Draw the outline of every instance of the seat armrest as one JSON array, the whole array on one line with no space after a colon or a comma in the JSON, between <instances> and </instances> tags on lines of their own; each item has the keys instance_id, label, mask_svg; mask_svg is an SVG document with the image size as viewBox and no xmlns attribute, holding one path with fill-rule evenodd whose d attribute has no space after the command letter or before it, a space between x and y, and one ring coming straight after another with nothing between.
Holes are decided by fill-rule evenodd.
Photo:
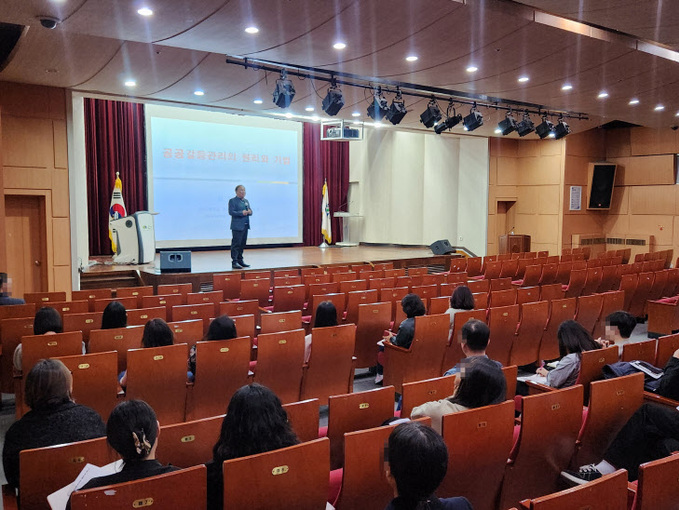
<instances>
[{"instance_id":1,"label":"seat armrest","mask_svg":"<svg viewBox=\"0 0 679 510\"><path fill-rule=\"evenodd\" d=\"M529 388L529 394L533 394L542 393L550 391L554 391L556 389L547 385L528 380L524 382Z\"/></svg>"},{"instance_id":2,"label":"seat armrest","mask_svg":"<svg viewBox=\"0 0 679 510\"><path fill-rule=\"evenodd\" d=\"M6 510L18 510L18 502L16 490L7 484L2 485L2 498L3 508Z\"/></svg>"},{"instance_id":3,"label":"seat armrest","mask_svg":"<svg viewBox=\"0 0 679 510\"><path fill-rule=\"evenodd\" d=\"M679 406L679 402L644 390L644 401L649 402L660 404L666 406L675 408Z\"/></svg>"},{"instance_id":4,"label":"seat armrest","mask_svg":"<svg viewBox=\"0 0 679 510\"><path fill-rule=\"evenodd\" d=\"M383 345L386 351L388 349L393 350L397 352L401 352L405 353L409 352L409 350L399 346L397 346L391 343L392 342L385 341Z\"/></svg>"}]
</instances>

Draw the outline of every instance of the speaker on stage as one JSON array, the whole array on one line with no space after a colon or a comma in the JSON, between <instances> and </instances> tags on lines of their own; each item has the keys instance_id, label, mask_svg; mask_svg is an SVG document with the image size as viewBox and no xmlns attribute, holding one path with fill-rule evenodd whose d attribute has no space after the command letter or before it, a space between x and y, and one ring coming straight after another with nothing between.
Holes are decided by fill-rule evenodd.
<instances>
[{"instance_id":1,"label":"speaker on stage","mask_svg":"<svg viewBox=\"0 0 679 510\"><path fill-rule=\"evenodd\" d=\"M590 185L589 190L588 205L587 209L592 210L606 210L610 209L613 189L615 181L616 170L617 166L611 163L592 163L589 170L590 178Z\"/></svg>"},{"instance_id":2,"label":"speaker on stage","mask_svg":"<svg viewBox=\"0 0 679 510\"><path fill-rule=\"evenodd\" d=\"M191 251L160 251L160 267L161 273L168 272L191 272Z\"/></svg>"},{"instance_id":3,"label":"speaker on stage","mask_svg":"<svg viewBox=\"0 0 679 510\"><path fill-rule=\"evenodd\" d=\"M432 251L435 255L442 255L455 252L455 249L451 245L447 239L441 239L443 240L438 240L429 246Z\"/></svg>"}]
</instances>

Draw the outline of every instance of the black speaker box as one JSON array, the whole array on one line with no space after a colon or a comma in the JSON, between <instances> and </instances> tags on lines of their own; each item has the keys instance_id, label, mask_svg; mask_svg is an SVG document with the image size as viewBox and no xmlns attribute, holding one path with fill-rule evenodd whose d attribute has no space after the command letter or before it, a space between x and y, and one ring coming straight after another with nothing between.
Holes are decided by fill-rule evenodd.
<instances>
[{"instance_id":1,"label":"black speaker box","mask_svg":"<svg viewBox=\"0 0 679 510\"><path fill-rule=\"evenodd\" d=\"M441 239L443 240L438 240L429 246L432 251L435 255L442 255L455 252L455 249L452 247L447 239Z\"/></svg>"},{"instance_id":2,"label":"black speaker box","mask_svg":"<svg viewBox=\"0 0 679 510\"><path fill-rule=\"evenodd\" d=\"M588 209L598 209L603 210L610 209L613 189L615 180L616 168L616 164L594 164L593 168Z\"/></svg>"},{"instance_id":3,"label":"black speaker box","mask_svg":"<svg viewBox=\"0 0 679 510\"><path fill-rule=\"evenodd\" d=\"M191 272L191 251L160 251L160 267L161 273L170 272Z\"/></svg>"}]
</instances>

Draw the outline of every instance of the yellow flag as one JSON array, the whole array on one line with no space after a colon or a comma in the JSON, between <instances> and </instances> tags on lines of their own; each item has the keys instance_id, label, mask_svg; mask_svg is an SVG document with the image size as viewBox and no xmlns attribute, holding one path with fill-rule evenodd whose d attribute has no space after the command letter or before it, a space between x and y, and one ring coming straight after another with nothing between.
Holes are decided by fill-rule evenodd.
<instances>
[{"instance_id":1,"label":"yellow flag","mask_svg":"<svg viewBox=\"0 0 679 510\"><path fill-rule=\"evenodd\" d=\"M119 176L119 172L116 172L116 177L109 210L109 237L111 242L113 253L117 253L117 248L115 240L114 240L110 221L118 219L127 215L122 193L122 182Z\"/></svg>"}]
</instances>

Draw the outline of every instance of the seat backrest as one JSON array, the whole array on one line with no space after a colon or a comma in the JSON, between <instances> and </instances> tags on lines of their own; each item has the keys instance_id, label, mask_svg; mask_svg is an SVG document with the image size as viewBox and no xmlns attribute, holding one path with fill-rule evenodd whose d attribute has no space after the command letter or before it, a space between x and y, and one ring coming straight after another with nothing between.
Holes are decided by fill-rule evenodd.
<instances>
[{"instance_id":1,"label":"seat backrest","mask_svg":"<svg viewBox=\"0 0 679 510\"><path fill-rule=\"evenodd\" d=\"M302 281L302 277L299 275L275 276L276 272L275 271L272 283L272 287L281 286L303 285Z\"/></svg>"},{"instance_id":2,"label":"seat backrest","mask_svg":"<svg viewBox=\"0 0 679 510\"><path fill-rule=\"evenodd\" d=\"M430 285L434 284L439 285L446 282L447 278L447 273L436 273L426 274L422 275L422 285Z\"/></svg>"},{"instance_id":3,"label":"seat backrest","mask_svg":"<svg viewBox=\"0 0 679 510\"><path fill-rule=\"evenodd\" d=\"M276 394L283 403L295 402L299 400L305 353L305 333L303 329L297 329L266 334L262 333L258 336L257 363L255 371L255 382L268 387Z\"/></svg>"},{"instance_id":4,"label":"seat backrest","mask_svg":"<svg viewBox=\"0 0 679 510\"><path fill-rule=\"evenodd\" d=\"M676 482L679 477L679 455L675 454L668 457L641 464L638 473L638 483L633 506L633 510L671 510L679 499L679 486Z\"/></svg>"},{"instance_id":5,"label":"seat backrest","mask_svg":"<svg viewBox=\"0 0 679 510\"><path fill-rule=\"evenodd\" d=\"M288 331L298 329L302 326L302 315L301 308L297 310L264 314L261 317L261 327L260 334L274 333L284 331Z\"/></svg>"},{"instance_id":6,"label":"seat backrest","mask_svg":"<svg viewBox=\"0 0 679 510\"><path fill-rule=\"evenodd\" d=\"M466 265L466 271L469 277L477 276L481 274L482 264L482 257L471 257L466 259L467 264Z\"/></svg>"},{"instance_id":7,"label":"seat backrest","mask_svg":"<svg viewBox=\"0 0 679 510\"><path fill-rule=\"evenodd\" d=\"M569 281L570 273L573 268L573 264L572 260L568 261L564 261L562 256L562 261L558 264L556 273L554 283L567 284Z\"/></svg>"},{"instance_id":8,"label":"seat backrest","mask_svg":"<svg viewBox=\"0 0 679 510\"><path fill-rule=\"evenodd\" d=\"M592 294L596 292L601 283L603 274L603 270L599 261L599 265L594 267L588 267L586 275L586 279L585 284L581 292L581 295L586 296ZM598 260L592 260L587 263L596 263Z\"/></svg>"},{"instance_id":9,"label":"seat backrest","mask_svg":"<svg viewBox=\"0 0 679 510\"><path fill-rule=\"evenodd\" d=\"M331 293L329 294L324 294L314 295L311 300L312 313L311 314L311 320L310 324L313 326L315 322L316 311L318 306L321 302L328 301L332 302L336 309L337 313L337 324L341 323L342 316L345 306L346 295L342 293Z\"/></svg>"},{"instance_id":10,"label":"seat backrest","mask_svg":"<svg viewBox=\"0 0 679 510\"><path fill-rule=\"evenodd\" d=\"M480 280L471 280L467 282L467 286L472 293L479 293L481 292L488 293L490 289L490 280L484 279Z\"/></svg>"},{"instance_id":11,"label":"seat backrest","mask_svg":"<svg viewBox=\"0 0 679 510\"><path fill-rule=\"evenodd\" d=\"M505 290L498 290L490 292L490 307L501 307L513 305L517 303L517 289L507 289Z\"/></svg>"},{"instance_id":12,"label":"seat backrest","mask_svg":"<svg viewBox=\"0 0 679 510\"><path fill-rule=\"evenodd\" d=\"M605 318L611 313L618 310L623 310L625 294L623 291L610 291L603 294L603 301L600 316L595 326L593 337L596 338L605 336Z\"/></svg>"},{"instance_id":13,"label":"seat backrest","mask_svg":"<svg viewBox=\"0 0 679 510\"><path fill-rule=\"evenodd\" d=\"M48 335L32 335L22 337L22 371L25 377L39 360L44 359L62 356L82 354L82 333L79 331L73 331Z\"/></svg>"},{"instance_id":14,"label":"seat backrest","mask_svg":"<svg viewBox=\"0 0 679 510\"><path fill-rule=\"evenodd\" d=\"M446 475L437 492L438 497L464 496L469 500L475 509L495 509L497 503L507 460L513 443L514 418L514 407L511 401L442 416L442 434L449 451L448 468Z\"/></svg>"},{"instance_id":15,"label":"seat backrest","mask_svg":"<svg viewBox=\"0 0 679 510\"><path fill-rule=\"evenodd\" d=\"M530 510L562 510L603 508L618 509L625 509L627 504L627 472L621 469L613 473L606 475L590 483L530 500L521 503L525 505L529 504Z\"/></svg>"},{"instance_id":16,"label":"seat backrest","mask_svg":"<svg viewBox=\"0 0 679 510\"><path fill-rule=\"evenodd\" d=\"M95 299L103 299L112 297L113 291L109 288L104 288L100 289L78 290L72 291L71 296L72 300L86 300L90 303L90 307L89 311L94 311L93 307Z\"/></svg>"},{"instance_id":17,"label":"seat backrest","mask_svg":"<svg viewBox=\"0 0 679 510\"><path fill-rule=\"evenodd\" d=\"M499 278L502 267L503 261L497 260L489 260L485 262L484 275L484 279L489 279Z\"/></svg>"},{"instance_id":18,"label":"seat backrest","mask_svg":"<svg viewBox=\"0 0 679 510\"><path fill-rule=\"evenodd\" d=\"M570 276L565 296L566 298L573 297L577 297L581 294L586 282L587 274L587 269L573 269L570 274Z\"/></svg>"},{"instance_id":19,"label":"seat backrest","mask_svg":"<svg viewBox=\"0 0 679 510\"><path fill-rule=\"evenodd\" d=\"M605 365L614 363L618 361L618 347L614 345L606 348L581 352L581 362L580 371L576 383L583 385L584 391L584 403L587 403L589 398L589 387L591 382L603 378L602 370Z\"/></svg>"},{"instance_id":20,"label":"seat backrest","mask_svg":"<svg viewBox=\"0 0 679 510\"><path fill-rule=\"evenodd\" d=\"M395 277L384 277L386 278L373 279L369 280L368 285L369 288L378 290L389 288L393 288L395 285Z\"/></svg>"},{"instance_id":21,"label":"seat backrest","mask_svg":"<svg viewBox=\"0 0 679 510\"><path fill-rule=\"evenodd\" d=\"M213 274L213 289L215 290L222 291L223 295L223 299L222 300L239 298L240 292L241 272L232 272L230 273L225 273Z\"/></svg>"},{"instance_id":22,"label":"seat backrest","mask_svg":"<svg viewBox=\"0 0 679 510\"><path fill-rule=\"evenodd\" d=\"M679 284L679 268L667 269L668 275L667 281L662 293L662 297L669 297L673 296L677 294L677 288Z\"/></svg>"},{"instance_id":23,"label":"seat backrest","mask_svg":"<svg viewBox=\"0 0 679 510\"><path fill-rule=\"evenodd\" d=\"M557 283L561 283L557 279L557 277L560 265L558 262L549 262L542 265L542 269L541 274L539 280L539 285L545 285ZM570 265L567 271L570 272ZM558 276L561 277L561 275Z\"/></svg>"},{"instance_id":24,"label":"seat backrest","mask_svg":"<svg viewBox=\"0 0 679 510\"><path fill-rule=\"evenodd\" d=\"M298 284L297 285L281 286L275 286L273 289L273 310L276 312L281 312L295 310L299 310L301 311L304 306L305 296L305 289L304 285Z\"/></svg>"},{"instance_id":25,"label":"seat backrest","mask_svg":"<svg viewBox=\"0 0 679 510\"><path fill-rule=\"evenodd\" d=\"M413 408L421 405L427 402L444 399L453 395L454 391L455 376L447 376L406 383L402 384L402 397L401 416L404 418L409 418L412 412Z\"/></svg>"},{"instance_id":26,"label":"seat backrest","mask_svg":"<svg viewBox=\"0 0 679 510\"><path fill-rule=\"evenodd\" d=\"M102 466L112 462L116 459L116 454L108 445L105 437L41 448L22 450L19 455L20 463L20 482L21 508L27 510L48 509L47 496L60 488L73 482L83 468L88 463L98 466Z\"/></svg>"},{"instance_id":27,"label":"seat backrest","mask_svg":"<svg viewBox=\"0 0 679 510\"><path fill-rule=\"evenodd\" d=\"M519 305L514 304L509 306L494 307L489 309L488 322L490 330L490 337L488 347L486 351L487 355L492 359L499 361L503 365L509 365L512 346L516 333L519 321Z\"/></svg>"},{"instance_id":28,"label":"seat backrest","mask_svg":"<svg viewBox=\"0 0 679 510\"><path fill-rule=\"evenodd\" d=\"M446 312L450 305L450 297L446 295L435 297L430 298L428 308L427 310L428 314L438 314Z\"/></svg>"},{"instance_id":29,"label":"seat backrest","mask_svg":"<svg viewBox=\"0 0 679 510\"><path fill-rule=\"evenodd\" d=\"M270 285L271 277L271 270L251 270L243 273L243 279L259 279L268 280Z\"/></svg>"},{"instance_id":30,"label":"seat backrest","mask_svg":"<svg viewBox=\"0 0 679 510\"><path fill-rule=\"evenodd\" d=\"M223 298L222 292L218 291L213 291L207 292L186 293L186 304L191 305L195 304L212 303L214 308L214 316L216 317L219 312L219 305Z\"/></svg>"},{"instance_id":31,"label":"seat backrest","mask_svg":"<svg viewBox=\"0 0 679 510\"><path fill-rule=\"evenodd\" d=\"M131 309L135 308L140 307L141 297L129 296L127 297L107 298L101 299L97 299L93 300L93 307L95 312L103 312L106 308L111 302L118 302L123 305L127 309ZM73 313L79 313L74 311Z\"/></svg>"},{"instance_id":32,"label":"seat backrest","mask_svg":"<svg viewBox=\"0 0 679 510\"><path fill-rule=\"evenodd\" d=\"M254 315L255 317L259 317L259 304L257 300L238 300L240 301L224 302L220 303L219 315L225 314L229 316Z\"/></svg>"},{"instance_id":33,"label":"seat backrest","mask_svg":"<svg viewBox=\"0 0 679 510\"><path fill-rule=\"evenodd\" d=\"M331 456L331 470L343 467L344 439L345 433L379 426L394 416L394 399L395 393L393 385L381 388L348 394L330 396L328 402L328 436L330 440Z\"/></svg>"},{"instance_id":34,"label":"seat backrest","mask_svg":"<svg viewBox=\"0 0 679 510\"><path fill-rule=\"evenodd\" d=\"M645 341L629 343L623 345L623 350L621 358L621 361L628 361L626 362L637 360L645 361L650 364L654 364L656 359L656 352L658 343L658 339L650 339Z\"/></svg>"},{"instance_id":35,"label":"seat backrest","mask_svg":"<svg viewBox=\"0 0 679 510\"><path fill-rule=\"evenodd\" d=\"M36 309L35 303L25 303L27 304L11 305L4 305L0 307L0 320L14 318L29 318L33 319L35 315Z\"/></svg>"},{"instance_id":36,"label":"seat backrest","mask_svg":"<svg viewBox=\"0 0 679 510\"><path fill-rule=\"evenodd\" d=\"M229 402L233 394L240 388L248 383L248 376L250 357L250 337L243 336L234 339L210 341L201 341L196 344L196 372L193 386L189 391L186 414L191 419L198 419L217 415L225 413Z\"/></svg>"},{"instance_id":37,"label":"seat backrest","mask_svg":"<svg viewBox=\"0 0 679 510\"><path fill-rule=\"evenodd\" d=\"M438 296L438 288L436 284L431 285L412 285L411 292L418 295L425 303L427 299Z\"/></svg>"},{"instance_id":38,"label":"seat backrest","mask_svg":"<svg viewBox=\"0 0 679 510\"><path fill-rule=\"evenodd\" d=\"M259 302L259 306L263 307L268 305L269 298L270 280L268 279L242 279L240 283L240 299L247 300L251 300L255 299Z\"/></svg>"},{"instance_id":39,"label":"seat backrest","mask_svg":"<svg viewBox=\"0 0 679 510\"><path fill-rule=\"evenodd\" d=\"M655 300L659 299L663 296L663 292L668 280L669 273L665 270L664 270L654 272L654 279L651 287L648 294L647 299L651 300Z\"/></svg>"},{"instance_id":40,"label":"seat backrest","mask_svg":"<svg viewBox=\"0 0 679 510\"><path fill-rule=\"evenodd\" d=\"M128 326L145 325L150 319L159 318L168 321L167 310L166 306L160 306L158 307L152 307L127 310L127 322Z\"/></svg>"},{"instance_id":41,"label":"seat backrest","mask_svg":"<svg viewBox=\"0 0 679 510\"><path fill-rule=\"evenodd\" d=\"M562 299L552 300L550 308L550 316L543 335L540 348L539 359L546 360L556 359L560 357L558 344L557 333L559 326L563 321L574 319L576 311L576 298L572 297Z\"/></svg>"},{"instance_id":42,"label":"seat backrest","mask_svg":"<svg viewBox=\"0 0 679 510\"><path fill-rule=\"evenodd\" d=\"M168 326L173 330L175 344L182 343L192 344L202 339L203 337L203 323L202 319L195 319L193 320L189 320L172 322L168 322Z\"/></svg>"},{"instance_id":43,"label":"seat backrest","mask_svg":"<svg viewBox=\"0 0 679 510\"><path fill-rule=\"evenodd\" d=\"M564 299L565 294L560 283L554 283L556 284L541 285L541 300L545 300L550 301L557 299Z\"/></svg>"},{"instance_id":44,"label":"seat backrest","mask_svg":"<svg viewBox=\"0 0 679 510\"><path fill-rule=\"evenodd\" d=\"M213 448L219 437L225 414L216 416L169 425L161 426L160 433L161 439L158 443L156 457L162 464L169 464L182 468L186 468L206 463L213 458Z\"/></svg>"},{"instance_id":45,"label":"seat backrest","mask_svg":"<svg viewBox=\"0 0 679 510\"><path fill-rule=\"evenodd\" d=\"M490 280L490 292L503 290L512 289L512 281L510 277L504 277L502 278L497 278Z\"/></svg>"},{"instance_id":46,"label":"seat backrest","mask_svg":"<svg viewBox=\"0 0 679 510\"><path fill-rule=\"evenodd\" d=\"M118 370L118 358L115 351L102 352L59 357L72 374L73 382L72 398L78 403L96 410L105 422L108 418L110 413L117 403L118 384L117 380Z\"/></svg>"},{"instance_id":47,"label":"seat backrest","mask_svg":"<svg viewBox=\"0 0 679 510\"><path fill-rule=\"evenodd\" d=\"M361 290L351 291L347 293L346 314L345 322L350 323L357 324L358 320L358 307L363 304L376 303L378 291L375 289L370 290Z\"/></svg>"},{"instance_id":48,"label":"seat backrest","mask_svg":"<svg viewBox=\"0 0 679 510\"><path fill-rule=\"evenodd\" d=\"M183 305L176 305L172 307L172 321L182 321L198 319L203 319L203 333L206 334L208 330L211 318L213 318L215 312L213 303L203 303L205 304Z\"/></svg>"},{"instance_id":49,"label":"seat backrest","mask_svg":"<svg viewBox=\"0 0 679 510\"><path fill-rule=\"evenodd\" d=\"M354 350L356 325L350 324L312 329L312 344L311 355L308 366L303 375L300 399L318 398L321 405L326 405L329 396L347 393L351 391L353 380L353 363L352 359Z\"/></svg>"},{"instance_id":50,"label":"seat backrest","mask_svg":"<svg viewBox=\"0 0 679 510\"><path fill-rule=\"evenodd\" d=\"M467 262L467 258L463 257L456 257L450 259L450 263L449 270L452 273L466 272Z\"/></svg>"},{"instance_id":51,"label":"seat backrest","mask_svg":"<svg viewBox=\"0 0 679 510\"><path fill-rule=\"evenodd\" d=\"M521 287L517 288L517 297L516 304L522 304L532 302L536 302L540 300L540 286L531 286L529 287Z\"/></svg>"},{"instance_id":52,"label":"seat backrest","mask_svg":"<svg viewBox=\"0 0 679 510\"><path fill-rule=\"evenodd\" d=\"M676 350L679 349L679 334L673 334L660 337L658 341L656 353L656 359L653 364L658 367L663 368L673 355Z\"/></svg>"},{"instance_id":53,"label":"seat backrest","mask_svg":"<svg viewBox=\"0 0 679 510\"><path fill-rule=\"evenodd\" d=\"M190 283L184 283L180 284L158 284L156 294L160 295L177 294L184 296L184 302L181 304L187 304L186 299L187 294L193 292L193 285Z\"/></svg>"},{"instance_id":54,"label":"seat backrest","mask_svg":"<svg viewBox=\"0 0 679 510\"><path fill-rule=\"evenodd\" d=\"M618 278L617 274L618 268L616 265L608 265L602 267L602 278L598 288L597 287L597 292L601 293L606 292L612 290L618 286Z\"/></svg>"},{"instance_id":55,"label":"seat backrest","mask_svg":"<svg viewBox=\"0 0 679 510\"><path fill-rule=\"evenodd\" d=\"M440 364L443 359L447 345L450 323L450 316L445 313L443 314L419 316L415 318L414 336L410 348L411 359L407 379L403 382L408 382L440 376Z\"/></svg>"},{"instance_id":56,"label":"seat backrest","mask_svg":"<svg viewBox=\"0 0 679 510\"><path fill-rule=\"evenodd\" d=\"M500 278L509 277L513 277L516 275L518 268L518 259L507 260L502 262L502 265L500 273Z\"/></svg>"},{"instance_id":57,"label":"seat backrest","mask_svg":"<svg viewBox=\"0 0 679 510\"><path fill-rule=\"evenodd\" d=\"M306 285L306 298L308 302L312 301L314 296L330 294L339 292L339 283L323 282L325 283L315 283ZM345 308L343 303L342 310Z\"/></svg>"},{"instance_id":58,"label":"seat backrest","mask_svg":"<svg viewBox=\"0 0 679 510\"><path fill-rule=\"evenodd\" d=\"M2 356L0 356L0 377L2 382L1 389L3 393L14 393L13 370L13 357L15 349L20 344L22 336L32 335L34 331L33 329L34 317L24 317L22 318L10 318L0 320L0 342L2 350Z\"/></svg>"},{"instance_id":59,"label":"seat backrest","mask_svg":"<svg viewBox=\"0 0 679 510\"><path fill-rule=\"evenodd\" d=\"M603 294L593 294L589 295L584 295L577 298L577 310L575 320L579 323L591 334L593 333L596 323L600 319L603 302Z\"/></svg>"},{"instance_id":60,"label":"seat backrest","mask_svg":"<svg viewBox=\"0 0 679 510\"><path fill-rule=\"evenodd\" d=\"M346 293L356 291L367 290L369 285L369 279L361 279L359 280L347 280L339 281L339 292L343 292ZM360 276L363 277L363 275Z\"/></svg>"},{"instance_id":61,"label":"seat backrest","mask_svg":"<svg viewBox=\"0 0 679 510\"><path fill-rule=\"evenodd\" d=\"M188 344L179 344L161 347L128 350L127 359L127 383L126 400L139 399L146 401L154 410L160 423L169 424L184 421L184 403L186 399L186 374L188 354Z\"/></svg>"},{"instance_id":62,"label":"seat backrest","mask_svg":"<svg viewBox=\"0 0 679 510\"><path fill-rule=\"evenodd\" d=\"M377 349L376 342L384 335L384 331L389 329L390 325L392 304L389 302L359 304L354 356L357 358L356 363L357 367L367 367L374 366L377 362Z\"/></svg>"},{"instance_id":63,"label":"seat backrest","mask_svg":"<svg viewBox=\"0 0 679 510\"><path fill-rule=\"evenodd\" d=\"M461 359L465 357L460 345L461 339L460 335L462 326L470 319L477 319L486 322L486 309L480 310L460 311L455 314L453 320L453 326L444 355L440 375L456 365Z\"/></svg>"},{"instance_id":64,"label":"seat backrest","mask_svg":"<svg viewBox=\"0 0 679 510\"><path fill-rule=\"evenodd\" d=\"M273 278L292 277L301 277L300 273L298 268L292 268L288 269L281 269L273 271ZM341 266L336 266L337 269ZM349 266L346 266L347 271Z\"/></svg>"},{"instance_id":65,"label":"seat backrest","mask_svg":"<svg viewBox=\"0 0 679 510\"><path fill-rule=\"evenodd\" d=\"M75 492L71 497L71 510L83 510L95 508L99 510L115 510L125 508L136 508L141 506L141 502L151 502L159 508L203 508L207 506L206 483L206 467L202 465L125 483Z\"/></svg>"},{"instance_id":66,"label":"seat backrest","mask_svg":"<svg viewBox=\"0 0 679 510\"><path fill-rule=\"evenodd\" d=\"M236 326L237 332L239 336L249 336L252 340L254 337L256 332L255 315L243 315L241 316L232 316L231 318Z\"/></svg>"},{"instance_id":67,"label":"seat backrest","mask_svg":"<svg viewBox=\"0 0 679 510\"><path fill-rule=\"evenodd\" d=\"M534 264L526 265L526 269L521 283L522 286L534 286L540 284L540 277L542 273L542 265Z\"/></svg>"},{"instance_id":68,"label":"seat backrest","mask_svg":"<svg viewBox=\"0 0 679 510\"><path fill-rule=\"evenodd\" d=\"M125 370L127 365L127 350L140 348L144 330L144 326L132 326L134 327L108 329L104 330L100 329L92 330L90 334L90 340L88 346L88 352L93 353L97 353L113 351L117 351L117 369L119 373Z\"/></svg>"},{"instance_id":69,"label":"seat backrest","mask_svg":"<svg viewBox=\"0 0 679 510\"><path fill-rule=\"evenodd\" d=\"M502 371L505 378L506 384L506 394L508 400L514 397L516 393L516 389L518 372L518 366L515 364L511 365L502 367Z\"/></svg>"},{"instance_id":70,"label":"seat backrest","mask_svg":"<svg viewBox=\"0 0 679 510\"><path fill-rule=\"evenodd\" d=\"M630 309L630 306L638 284L638 275L635 273L622 274L620 282L619 290L624 291L625 295L624 301L624 305L623 309L627 311Z\"/></svg>"},{"instance_id":71,"label":"seat backrest","mask_svg":"<svg viewBox=\"0 0 679 510\"><path fill-rule=\"evenodd\" d=\"M137 308L142 308L142 296L149 296L154 294L153 286L136 286L134 287L123 287L116 289L116 297L121 298L136 297L138 300Z\"/></svg>"},{"instance_id":72,"label":"seat backrest","mask_svg":"<svg viewBox=\"0 0 679 510\"><path fill-rule=\"evenodd\" d=\"M101 325L103 312L99 311L93 312L71 314L65 314L63 317L63 331L81 331L83 335L83 340L87 343L89 340L89 335L91 330L100 328Z\"/></svg>"},{"instance_id":73,"label":"seat backrest","mask_svg":"<svg viewBox=\"0 0 679 510\"><path fill-rule=\"evenodd\" d=\"M79 300L75 301L50 302L49 306L57 310L62 317L64 313L82 313L89 312L90 305L89 301L85 300Z\"/></svg>"},{"instance_id":74,"label":"seat backrest","mask_svg":"<svg viewBox=\"0 0 679 510\"><path fill-rule=\"evenodd\" d=\"M538 361L540 344L542 339L549 315L549 302L545 301L537 301L535 302L525 303L520 305L520 312L521 320L511 349L510 362L519 366L529 364Z\"/></svg>"},{"instance_id":75,"label":"seat backrest","mask_svg":"<svg viewBox=\"0 0 679 510\"><path fill-rule=\"evenodd\" d=\"M483 310L485 311L488 307L488 293L484 292L479 293L473 293L472 295L474 299L475 309L479 310Z\"/></svg>"},{"instance_id":76,"label":"seat backrest","mask_svg":"<svg viewBox=\"0 0 679 510\"><path fill-rule=\"evenodd\" d=\"M62 291L57 291L55 292L32 292L24 293L23 298L26 303L35 303L38 308L44 306L49 306L49 302L56 301L58 302L67 300L66 292Z\"/></svg>"},{"instance_id":77,"label":"seat backrest","mask_svg":"<svg viewBox=\"0 0 679 510\"><path fill-rule=\"evenodd\" d=\"M319 435L319 421L320 405L318 399L308 399L306 400L289 403L282 406L286 412L290 423L295 433L300 441L304 442L318 439Z\"/></svg>"},{"instance_id":78,"label":"seat backrest","mask_svg":"<svg viewBox=\"0 0 679 510\"><path fill-rule=\"evenodd\" d=\"M652 287L655 277L654 273L649 271L650 272L642 272L638 274L638 282L630 303L630 307L629 311L632 315L639 316L643 315L648 297Z\"/></svg>"}]
</instances>

